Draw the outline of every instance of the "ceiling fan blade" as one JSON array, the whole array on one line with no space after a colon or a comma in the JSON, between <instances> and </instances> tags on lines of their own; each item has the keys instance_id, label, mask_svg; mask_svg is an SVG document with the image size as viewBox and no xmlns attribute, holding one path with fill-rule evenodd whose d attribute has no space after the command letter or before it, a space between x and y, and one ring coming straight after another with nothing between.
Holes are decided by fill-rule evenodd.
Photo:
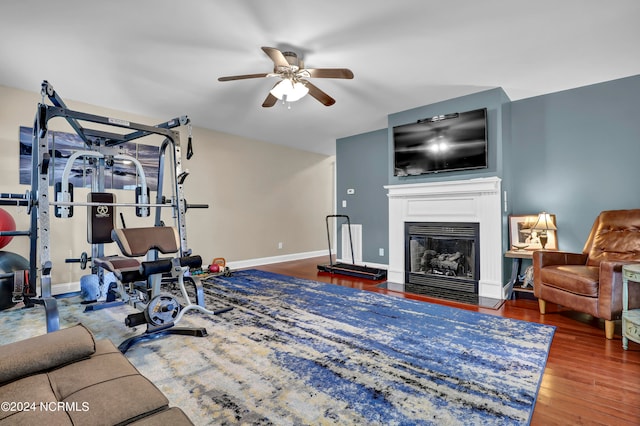
<instances>
[{"instance_id":1,"label":"ceiling fan blade","mask_svg":"<svg viewBox=\"0 0 640 426\"><path fill-rule=\"evenodd\" d=\"M270 91L265 99L262 104L262 107L266 107L265 108L274 106L275 104L278 100L279 99L270 92L272 91ZM273 87L271 90L277 86L280 82L279 80Z\"/></svg>"},{"instance_id":2,"label":"ceiling fan blade","mask_svg":"<svg viewBox=\"0 0 640 426\"><path fill-rule=\"evenodd\" d=\"M311 78L328 78L349 79L353 79L354 75L352 71L348 69L344 68L312 68L303 70L307 72Z\"/></svg>"},{"instance_id":3,"label":"ceiling fan blade","mask_svg":"<svg viewBox=\"0 0 640 426\"><path fill-rule=\"evenodd\" d=\"M222 77L218 78L218 81L229 81L245 79L260 78L269 76L269 74L267 73L261 73L259 74L252 74L242 75L230 76Z\"/></svg>"},{"instance_id":4,"label":"ceiling fan blade","mask_svg":"<svg viewBox=\"0 0 640 426\"><path fill-rule=\"evenodd\" d=\"M262 107L271 107L275 105L278 100L275 96L270 93L269 93L262 104Z\"/></svg>"},{"instance_id":5,"label":"ceiling fan blade","mask_svg":"<svg viewBox=\"0 0 640 426\"><path fill-rule=\"evenodd\" d=\"M309 95L310 95L322 103L326 106L330 106L337 102L333 98L317 87L308 81L304 81L304 83L309 90Z\"/></svg>"},{"instance_id":6,"label":"ceiling fan blade","mask_svg":"<svg viewBox=\"0 0 640 426\"><path fill-rule=\"evenodd\" d=\"M275 48L269 47L262 47L262 49L271 59L274 63L276 67L283 67L288 68L290 65L281 51Z\"/></svg>"}]
</instances>

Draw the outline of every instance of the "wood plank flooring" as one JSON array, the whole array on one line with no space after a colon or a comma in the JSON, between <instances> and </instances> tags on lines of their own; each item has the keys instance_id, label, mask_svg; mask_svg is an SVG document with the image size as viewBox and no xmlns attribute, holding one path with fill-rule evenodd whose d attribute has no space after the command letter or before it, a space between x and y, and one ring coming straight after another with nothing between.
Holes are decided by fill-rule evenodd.
<instances>
[{"instance_id":1,"label":"wood plank flooring","mask_svg":"<svg viewBox=\"0 0 640 426\"><path fill-rule=\"evenodd\" d=\"M422 296L393 292L376 287L380 283L317 271L317 264L327 262L327 258L313 258L301 260L261 266L257 269L349 287L446 305L516 319L541 323L555 326L556 330L532 419L531 425L616 425L640 425L640 345L630 341L627 352L622 349L619 321L614 340L607 340L604 336L604 323L587 315L569 311L557 305L547 303L547 315L539 314L537 301L532 298L506 301L498 310L433 299Z\"/></svg>"}]
</instances>

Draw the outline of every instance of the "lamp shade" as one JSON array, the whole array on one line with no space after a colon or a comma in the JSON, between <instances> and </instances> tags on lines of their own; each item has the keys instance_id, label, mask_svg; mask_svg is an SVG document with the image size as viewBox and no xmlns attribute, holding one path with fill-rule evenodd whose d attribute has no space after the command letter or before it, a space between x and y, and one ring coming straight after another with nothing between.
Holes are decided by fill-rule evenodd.
<instances>
[{"instance_id":1,"label":"lamp shade","mask_svg":"<svg viewBox=\"0 0 640 426\"><path fill-rule=\"evenodd\" d=\"M294 102L300 99L306 95L309 90L303 83L289 79L283 79L271 89L270 93L278 99L288 102Z\"/></svg>"},{"instance_id":2,"label":"lamp shade","mask_svg":"<svg viewBox=\"0 0 640 426\"><path fill-rule=\"evenodd\" d=\"M540 231L553 230L557 230L557 229L552 219L548 213L543 212L538 215L538 219L536 223L532 228L532 229Z\"/></svg>"}]
</instances>

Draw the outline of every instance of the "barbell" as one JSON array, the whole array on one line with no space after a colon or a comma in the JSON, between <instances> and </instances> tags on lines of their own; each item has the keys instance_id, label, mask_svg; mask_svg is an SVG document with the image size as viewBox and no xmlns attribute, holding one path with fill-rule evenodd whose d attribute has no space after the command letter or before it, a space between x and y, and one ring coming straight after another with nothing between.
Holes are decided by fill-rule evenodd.
<instances>
[{"instance_id":1,"label":"barbell","mask_svg":"<svg viewBox=\"0 0 640 426\"><path fill-rule=\"evenodd\" d=\"M52 201L49 205L66 207L77 206L95 207L100 206L129 207L175 207L175 204L171 203L134 203L120 202L112 203L90 202L82 202L60 201ZM190 208L209 208L209 204L188 204L185 199L184 205L185 207L185 211Z\"/></svg>"},{"instance_id":2,"label":"barbell","mask_svg":"<svg viewBox=\"0 0 640 426\"><path fill-rule=\"evenodd\" d=\"M91 259L86 252L82 252L80 258L69 258L65 259L65 263L80 263L81 268L82 270L86 269L87 263Z\"/></svg>"}]
</instances>

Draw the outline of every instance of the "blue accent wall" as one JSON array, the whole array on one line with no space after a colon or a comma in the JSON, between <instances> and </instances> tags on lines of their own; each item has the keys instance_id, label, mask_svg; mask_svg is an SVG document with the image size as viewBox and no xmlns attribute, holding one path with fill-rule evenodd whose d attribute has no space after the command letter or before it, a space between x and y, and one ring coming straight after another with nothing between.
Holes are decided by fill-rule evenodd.
<instances>
[{"instance_id":1,"label":"blue accent wall","mask_svg":"<svg viewBox=\"0 0 640 426\"><path fill-rule=\"evenodd\" d=\"M514 214L526 214L547 211L556 215L558 243L561 250L581 251L594 221L601 210L640 208L640 190L637 184L640 180L640 76L635 76L517 101L511 103L511 127L512 149L508 162L512 178L511 207Z\"/></svg>"},{"instance_id":2,"label":"blue accent wall","mask_svg":"<svg viewBox=\"0 0 640 426\"><path fill-rule=\"evenodd\" d=\"M387 192L384 188L388 181L388 169L389 161L388 151L387 128L337 140L336 149L336 193L337 203L336 210L337 214L348 215L352 224L362 224L362 239L363 251L362 256L364 262L384 264L388 264L388 203ZM338 244L334 244L340 256L340 225L338 231ZM384 249L384 256L379 255L379 248ZM353 189L355 194L348 194L347 189ZM342 207L343 200L347 202L347 208Z\"/></svg>"},{"instance_id":3,"label":"blue accent wall","mask_svg":"<svg viewBox=\"0 0 640 426\"><path fill-rule=\"evenodd\" d=\"M502 188L507 194L507 211L503 213L503 247L508 248L508 214L535 214L543 210L555 214L557 219L559 249L578 252L582 249L594 220L601 210L640 208L640 191L637 187L640 175L640 75L611 81L511 102L502 89L498 88L388 115L388 128L337 140L336 145L337 179L337 213L350 215L353 223L363 223L363 262L388 263L388 202L383 185L400 184L494 176L502 177ZM489 168L464 172L445 172L431 175L400 177L393 176L392 127L435 115L488 108ZM355 196L346 196L346 190L356 186ZM385 248L385 257L378 256L379 247ZM343 209L340 204L347 199L347 208Z\"/></svg>"}]
</instances>

